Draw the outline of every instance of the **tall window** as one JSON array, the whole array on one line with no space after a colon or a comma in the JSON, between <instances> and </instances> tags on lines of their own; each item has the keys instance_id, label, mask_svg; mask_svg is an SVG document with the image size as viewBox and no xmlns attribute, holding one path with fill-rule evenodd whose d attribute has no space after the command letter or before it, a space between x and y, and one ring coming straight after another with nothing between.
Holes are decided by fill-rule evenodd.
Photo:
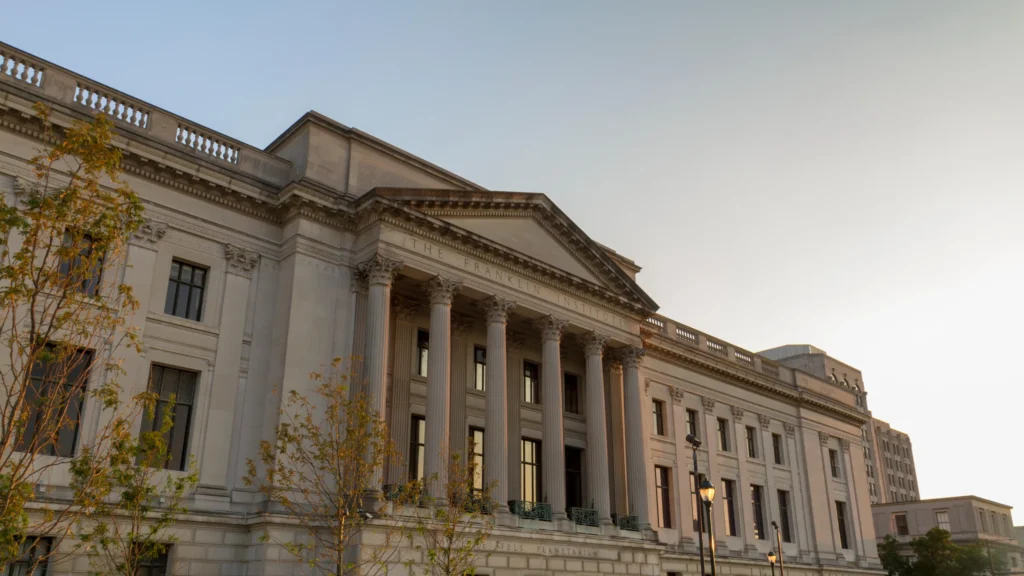
<instances>
[{"instance_id":1,"label":"tall window","mask_svg":"<svg viewBox=\"0 0 1024 576\"><path fill-rule=\"evenodd\" d=\"M944 510L935 512L936 523L939 528L947 531L951 531L948 511Z\"/></svg>"},{"instance_id":2,"label":"tall window","mask_svg":"<svg viewBox=\"0 0 1024 576\"><path fill-rule=\"evenodd\" d=\"M773 450L774 456L774 460L775 464L779 465L783 465L783 454L784 452L781 435L772 433L772 438Z\"/></svg>"},{"instance_id":3,"label":"tall window","mask_svg":"<svg viewBox=\"0 0 1024 576\"><path fill-rule=\"evenodd\" d=\"M421 329L417 331L417 355L418 361L417 370L417 374L422 377L428 377L429 343L429 332Z\"/></svg>"},{"instance_id":4,"label":"tall window","mask_svg":"<svg viewBox=\"0 0 1024 576\"><path fill-rule=\"evenodd\" d=\"M38 359L32 367L24 398L24 406L28 413L16 450L65 457L74 455L87 379L93 356L92 350L69 350L48 343L44 349L35 354Z\"/></svg>"},{"instance_id":5,"label":"tall window","mask_svg":"<svg viewBox=\"0 0 1024 576\"><path fill-rule=\"evenodd\" d=\"M978 511L979 518L980 522L979 523L981 532L988 532L986 522L986 518L983 511L979 510Z\"/></svg>"},{"instance_id":6,"label":"tall window","mask_svg":"<svg viewBox=\"0 0 1024 576\"><path fill-rule=\"evenodd\" d=\"M566 502L567 508L578 507L583 508L583 495L582 491L583 485L582 467L583 457L583 450L577 448L566 446L564 451L565 455L565 462Z\"/></svg>"},{"instance_id":7,"label":"tall window","mask_svg":"<svg viewBox=\"0 0 1024 576\"><path fill-rule=\"evenodd\" d=\"M746 440L748 457L756 459L758 456L757 452L756 431L754 427L748 426L746 428Z\"/></svg>"},{"instance_id":8,"label":"tall window","mask_svg":"<svg viewBox=\"0 0 1024 576\"><path fill-rule=\"evenodd\" d=\"M693 530L696 531L701 530L701 521L703 521L703 532L708 533L708 524L706 514L700 515L698 511L702 510L706 511L703 501L699 495L699 483L706 479L706 475L700 474L697 482L695 482L694 474L691 472L689 473Z\"/></svg>"},{"instance_id":9,"label":"tall window","mask_svg":"<svg viewBox=\"0 0 1024 576\"><path fill-rule=\"evenodd\" d=\"M207 269L179 261L174 259L171 266L167 293L164 313L196 321L201 321Z\"/></svg>"},{"instance_id":10,"label":"tall window","mask_svg":"<svg viewBox=\"0 0 1024 576\"><path fill-rule=\"evenodd\" d=\"M89 295L94 295L98 293L102 271L102 257L98 258L90 266L90 262L93 258L93 239L86 233L79 242L80 247L79 252L72 258L62 258L59 267L59 273L62 279L67 279L71 283L76 285L79 291ZM75 240L71 232L65 232L63 243L65 248L75 246ZM88 265L89 269L85 270Z\"/></svg>"},{"instance_id":11,"label":"tall window","mask_svg":"<svg viewBox=\"0 0 1024 576\"><path fill-rule=\"evenodd\" d=\"M752 508L753 512L753 520L754 534L755 538L763 540L766 538L764 523L763 488L758 485L751 485L750 487Z\"/></svg>"},{"instance_id":12,"label":"tall window","mask_svg":"<svg viewBox=\"0 0 1024 576\"><path fill-rule=\"evenodd\" d=\"M47 576L47 560L40 560L45 557L51 552L52 538L41 538L37 540L30 536L20 546L18 555L4 571L2 576Z\"/></svg>"},{"instance_id":13,"label":"tall window","mask_svg":"<svg viewBox=\"0 0 1024 576\"><path fill-rule=\"evenodd\" d=\"M526 439L522 439L521 452L522 456L521 467L521 475L522 497L523 501L537 502L541 501L540 481L541 451L540 441Z\"/></svg>"},{"instance_id":14,"label":"tall window","mask_svg":"<svg viewBox=\"0 0 1024 576\"><path fill-rule=\"evenodd\" d=\"M425 419L423 416L413 415L411 423L410 445L409 460L409 477L411 481L418 481L424 479L425 445Z\"/></svg>"},{"instance_id":15,"label":"tall window","mask_svg":"<svg viewBox=\"0 0 1024 576\"><path fill-rule=\"evenodd\" d=\"M840 540L841 549L849 549L849 546L847 532L846 507L844 502L837 501L835 502L836 510L836 516Z\"/></svg>"},{"instance_id":16,"label":"tall window","mask_svg":"<svg viewBox=\"0 0 1024 576\"><path fill-rule=\"evenodd\" d=\"M718 418L718 449L725 452L729 452L728 419Z\"/></svg>"},{"instance_id":17,"label":"tall window","mask_svg":"<svg viewBox=\"0 0 1024 576\"><path fill-rule=\"evenodd\" d=\"M784 490L778 490L779 516L779 521L782 540L785 542L792 542L790 522L789 497L789 492Z\"/></svg>"},{"instance_id":18,"label":"tall window","mask_svg":"<svg viewBox=\"0 0 1024 576\"><path fill-rule=\"evenodd\" d=\"M165 576L168 572L168 555L166 551L165 552L141 562L135 576Z\"/></svg>"},{"instance_id":19,"label":"tall window","mask_svg":"<svg viewBox=\"0 0 1024 576\"><path fill-rule=\"evenodd\" d=\"M658 507L658 526L662 528L672 528L671 513L670 484L670 472L667 467L655 466L656 494L656 499Z\"/></svg>"},{"instance_id":20,"label":"tall window","mask_svg":"<svg viewBox=\"0 0 1024 576\"><path fill-rule=\"evenodd\" d=\"M840 478L840 467L838 455L837 451L830 449L829 452L829 457L831 470L831 474L833 478Z\"/></svg>"},{"instance_id":21,"label":"tall window","mask_svg":"<svg viewBox=\"0 0 1024 576\"><path fill-rule=\"evenodd\" d=\"M524 396L523 400L528 403L540 404L539 389L539 365L528 361L523 363L524 377Z\"/></svg>"},{"instance_id":22,"label":"tall window","mask_svg":"<svg viewBox=\"0 0 1024 576\"><path fill-rule=\"evenodd\" d=\"M997 521L995 512L990 512L991 524L993 533L998 534L1000 533L999 526Z\"/></svg>"},{"instance_id":23,"label":"tall window","mask_svg":"<svg viewBox=\"0 0 1024 576\"><path fill-rule=\"evenodd\" d=\"M573 414L580 414L579 403L579 377L574 374L564 373L564 380L563 398L564 402L564 411Z\"/></svg>"},{"instance_id":24,"label":"tall window","mask_svg":"<svg viewBox=\"0 0 1024 576\"><path fill-rule=\"evenodd\" d=\"M483 489L484 467L484 430L476 427L469 427L469 445L473 460L473 491L480 491Z\"/></svg>"},{"instance_id":25,"label":"tall window","mask_svg":"<svg viewBox=\"0 0 1024 576\"><path fill-rule=\"evenodd\" d=\"M698 413L696 410L688 409L686 410L687 422L687 432L695 438L700 438L698 431Z\"/></svg>"},{"instance_id":26,"label":"tall window","mask_svg":"<svg viewBox=\"0 0 1024 576\"><path fill-rule=\"evenodd\" d=\"M151 368L149 391L159 396L151 420L147 414L143 414L142 431L157 431L161 428L165 414L170 410L172 423L171 428L166 438L168 453L165 468L175 470L183 470L187 467L188 454L188 444L198 373L154 364Z\"/></svg>"},{"instance_id":27,"label":"tall window","mask_svg":"<svg viewBox=\"0 0 1024 576\"><path fill-rule=\"evenodd\" d=\"M909 528L906 515L905 513L893 514L893 521L897 536L904 536L909 535Z\"/></svg>"},{"instance_id":28,"label":"tall window","mask_svg":"<svg viewBox=\"0 0 1024 576\"><path fill-rule=\"evenodd\" d=\"M475 345L474 350L474 361L475 373L474 388L479 391L484 391L486 388L486 349Z\"/></svg>"},{"instance_id":29,"label":"tall window","mask_svg":"<svg viewBox=\"0 0 1024 576\"><path fill-rule=\"evenodd\" d=\"M736 522L735 484L732 480L722 479L723 495L722 493L725 510L726 535L737 536L738 532Z\"/></svg>"},{"instance_id":30,"label":"tall window","mask_svg":"<svg viewBox=\"0 0 1024 576\"><path fill-rule=\"evenodd\" d=\"M655 433L660 436L665 436L665 406L663 401L659 400L653 400L653 420Z\"/></svg>"}]
</instances>

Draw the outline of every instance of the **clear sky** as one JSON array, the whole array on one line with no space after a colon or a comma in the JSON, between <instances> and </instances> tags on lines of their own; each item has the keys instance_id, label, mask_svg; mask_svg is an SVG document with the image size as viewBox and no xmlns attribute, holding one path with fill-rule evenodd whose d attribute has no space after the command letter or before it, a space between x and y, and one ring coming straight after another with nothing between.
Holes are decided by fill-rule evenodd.
<instances>
[{"instance_id":1,"label":"clear sky","mask_svg":"<svg viewBox=\"0 0 1024 576\"><path fill-rule=\"evenodd\" d=\"M4 41L256 146L264 146L310 108L391 142L491 189L544 192L595 239L636 260L644 269L638 279L670 317L754 351L786 343L811 343L863 371L873 414L912 435L923 497L973 494L1017 506L1016 524L1024 524L1021 406L1024 365L1024 226L1024 1L705 2L368 2L40 2L5 5Z\"/></svg>"}]
</instances>

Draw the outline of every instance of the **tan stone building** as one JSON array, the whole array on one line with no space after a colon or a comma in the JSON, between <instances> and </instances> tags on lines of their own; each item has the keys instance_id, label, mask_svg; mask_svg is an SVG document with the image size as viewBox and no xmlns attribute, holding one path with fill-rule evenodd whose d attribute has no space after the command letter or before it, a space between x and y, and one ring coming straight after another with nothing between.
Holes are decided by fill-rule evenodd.
<instances>
[{"instance_id":1,"label":"tan stone building","mask_svg":"<svg viewBox=\"0 0 1024 576\"><path fill-rule=\"evenodd\" d=\"M922 536L933 528L938 527L950 532L953 540L961 544L979 543L996 558L1001 556L1005 558L1005 569L1010 572L1020 572L1024 567L1022 561L1024 550L1017 541L1012 519L1012 507L974 496L954 497L900 502L872 505L874 528L880 542L887 535L891 535L903 543L909 543L913 538Z\"/></svg>"},{"instance_id":2,"label":"tan stone building","mask_svg":"<svg viewBox=\"0 0 1024 576\"><path fill-rule=\"evenodd\" d=\"M773 361L656 313L657 305L637 283L638 264L595 242L545 195L491 191L367 134L312 112L304 115L263 151L0 43L0 190L13 195L30 175L25 161L41 144L31 105L40 100L52 106L56 124L107 112L118 126L127 180L146 204L148 225L132 242L123 276L142 304L135 321L144 335L145 353L125 359L129 374L138 389L173 377L191 383L192 401L175 462L197 464L201 480L166 560L173 574L302 574L307 569L261 538L265 530L296 531L242 482L246 461L275 429L281 391L310 389L307 374L338 357L362 356L366 386L402 452L402 461L380 471L381 485L440 471L435 453L466 449L468 436L481 437L485 480L494 482L502 509L479 574L698 574L697 537L687 432L702 438L698 467L718 486L714 522L722 573L761 574L773 543L772 520L780 524L787 574L877 574L878 564L861 430L871 416L854 391ZM63 558L51 563L48 574L86 573L83 558ZM95 430L96 407L87 405L81 418L81 439ZM47 482L50 497L59 498L63 477L57 472Z\"/></svg>"},{"instance_id":3,"label":"tan stone building","mask_svg":"<svg viewBox=\"0 0 1024 576\"><path fill-rule=\"evenodd\" d=\"M891 428L887 422L872 418L861 430L869 493L871 504L917 500L919 495L911 442L907 434ZM809 345L785 345L760 352L759 354L789 367L807 372L831 383L851 390L857 397L860 406L868 409L867 392L861 371L830 356L822 349Z\"/></svg>"}]
</instances>

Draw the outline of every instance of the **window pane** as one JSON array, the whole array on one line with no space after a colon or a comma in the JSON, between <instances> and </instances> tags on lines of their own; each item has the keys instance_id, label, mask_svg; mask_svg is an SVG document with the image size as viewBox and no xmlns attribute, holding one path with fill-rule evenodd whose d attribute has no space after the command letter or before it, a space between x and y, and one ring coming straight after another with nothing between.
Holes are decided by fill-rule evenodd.
<instances>
[{"instance_id":1,"label":"window pane","mask_svg":"<svg viewBox=\"0 0 1024 576\"><path fill-rule=\"evenodd\" d=\"M205 269L195 268L192 283L194 286L203 287L205 286Z\"/></svg>"},{"instance_id":2,"label":"window pane","mask_svg":"<svg viewBox=\"0 0 1024 576\"><path fill-rule=\"evenodd\" d=\"M160 389L160 400L169 401L172 396L176 396L178 391L178 380L180 372L178 370L170 369L163 370L163 376Z\"/></svg>"},{"instance_id":3,"label":"window pane","mask_svg":"<svg viewBox=\"0 0 1024 576\"><path fill-rule=\"evenodd\" d=\"M187 318L192 320L199 321L201 314L201 309L203 297L203 288L194 287L192 290L189 302L189 313Z\"/></svg>"},{"instance_id":4,"label":"window pane","mask_svg":"<svg viewBox=\"0 0 1024 576\"><path fill-rule=\"evenodd\" d=\"M164 314L174 314L175 306L175 298L177 294L177 282L172 279L168 281L168 287L165 301Z\"/></svg>"},{"instance_id":5,"label":"window pane","mask_svg":"<svg viewBox=\"0 0 1024 576\"><path fill-rule=\"evenodd\" d=\"M193 402L195 379L195 373L181 373L179 377L179 383L176 401L180 404L192 404Z\"/></svg>"},{"instance_id":6,"label":"window pane","mask_svg":"<svg viewBox=\"0 0 1024 576\"><path fill-rule=\"evenodd\" d=\"M177 470L184 470L187 457L187 439L190 422L190 407L177 404L174 408L174 423L171 433L171 438L169 444L169 453L170 457L169 468Z\"/></svg>"},{"instance_id":7,"label":"window pane","mask_svg":"<svg viewBox=\"0 0 1024 576\"><path fill-rule=\"evenodd\" d=\"M190 287L186 284L180 283L177 290L177 297L175 303L175 309L173 314L180 317L187 318L188 304L188 299L190 291Z\"/></svg>"},{"instance_id":8,"label":"window pane","mask_svg":"<svg viewBox=\"0 0 1024 576\"><path fill-rule=\"evenodd\" d=\"M193 267L186 265L182 265L180 269L179 278L179 282L186 284L191 284L192 277Z\"/></svg>"}]
</instances>

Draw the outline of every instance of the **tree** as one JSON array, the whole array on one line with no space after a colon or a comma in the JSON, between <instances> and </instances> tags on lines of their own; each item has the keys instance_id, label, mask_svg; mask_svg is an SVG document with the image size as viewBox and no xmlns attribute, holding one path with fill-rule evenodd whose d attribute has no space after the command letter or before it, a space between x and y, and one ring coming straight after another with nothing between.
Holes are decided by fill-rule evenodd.
<instances>
[{"instance_id":1,"label":"tree","mask_svg":"<svg viewBox=\"0 0 1024 576\"><path fill-rule=\"evenodd\" d=\"M309 376L316 386L313 401L294 389L285 396L272 441L261 441L257 460L248 459L246 485L255 485L270 502L279 504L310 536L306 542L276 541L299 559L337 576L356 573L371 574L383 569L396 550L402 529L393 518L377 518L371 527L383 535L374 546L364 548L359 555L351 555L376 514L377 502L384 499L375 483L376 470L396 454L386 426L378 413L370 408L369 398L361 391L350 395L348 384L354 376L340 372L341 359L335 359L327 374L313 373ZM413 489L395 490L395 494L411 494ZM268 533L263 540L274 541Z\"/></svg>"},{"instance_id":2,"label":"tree","mask_svg":"<svg viewBox=\"0 0 1024 576\"><path fill-rule=\"evenodd\" d=\"M925 535L911 540L910 545L911 556L901 554L901 543L890 535L885 536L879 550L879 555L883 565L890 576L972 576L989 572L989 561L984 552L978 544L959 545L952 541L950 533L937 527L928 531Z\"/></svg>"},{"instance_id":3,"label":"tree","mask_svg":"<svg viewBox=\"0 0 1024 576\"><path fill-rule=\"evenodd\" d=\"M432 576L459 576L475 574L475 563L492 531L494 503L489 495L493 486L483 486L479 488L481 471L472 459L463 464L459 454L453 454L446 467L448 480L445 488L446 500L442 502L426 502L424 509L418 511L416 526L409 538L413 547L423 553L424 572Z\"/></svg>"},{"instance_id":4,"label":"tree","mask_svg":"<svg viewBox=\"0 0 1024 576\"><path fill-rule=\"evenodd\" d=\"M80 415L87 397L102 409L116 409L121 400L117 378L124 373L115 352L138 347L138 339L129 322L138 305L129 287L117 282L128 239L142 223L142 205L135 193L120 180L121 152L112 145L114 125L103 113L90 122L75 122L62 130L53 125L48 108L37 104L43 140L54 144L31 159L32 178L18 178L13 196L0 197L0 343L8 353L0 359L0 569L50 535L58 542L77 518L91 511L83 505L102 484L98 470L79 477L70 500L47 498L43 506L29 513L29 502L43 498L37 491L53 469L68 466L66 458L88 445L96 446L94 454L101 455L110 429L102 428L89 438L78 440Z\"/></svg>"}]
</instances>

